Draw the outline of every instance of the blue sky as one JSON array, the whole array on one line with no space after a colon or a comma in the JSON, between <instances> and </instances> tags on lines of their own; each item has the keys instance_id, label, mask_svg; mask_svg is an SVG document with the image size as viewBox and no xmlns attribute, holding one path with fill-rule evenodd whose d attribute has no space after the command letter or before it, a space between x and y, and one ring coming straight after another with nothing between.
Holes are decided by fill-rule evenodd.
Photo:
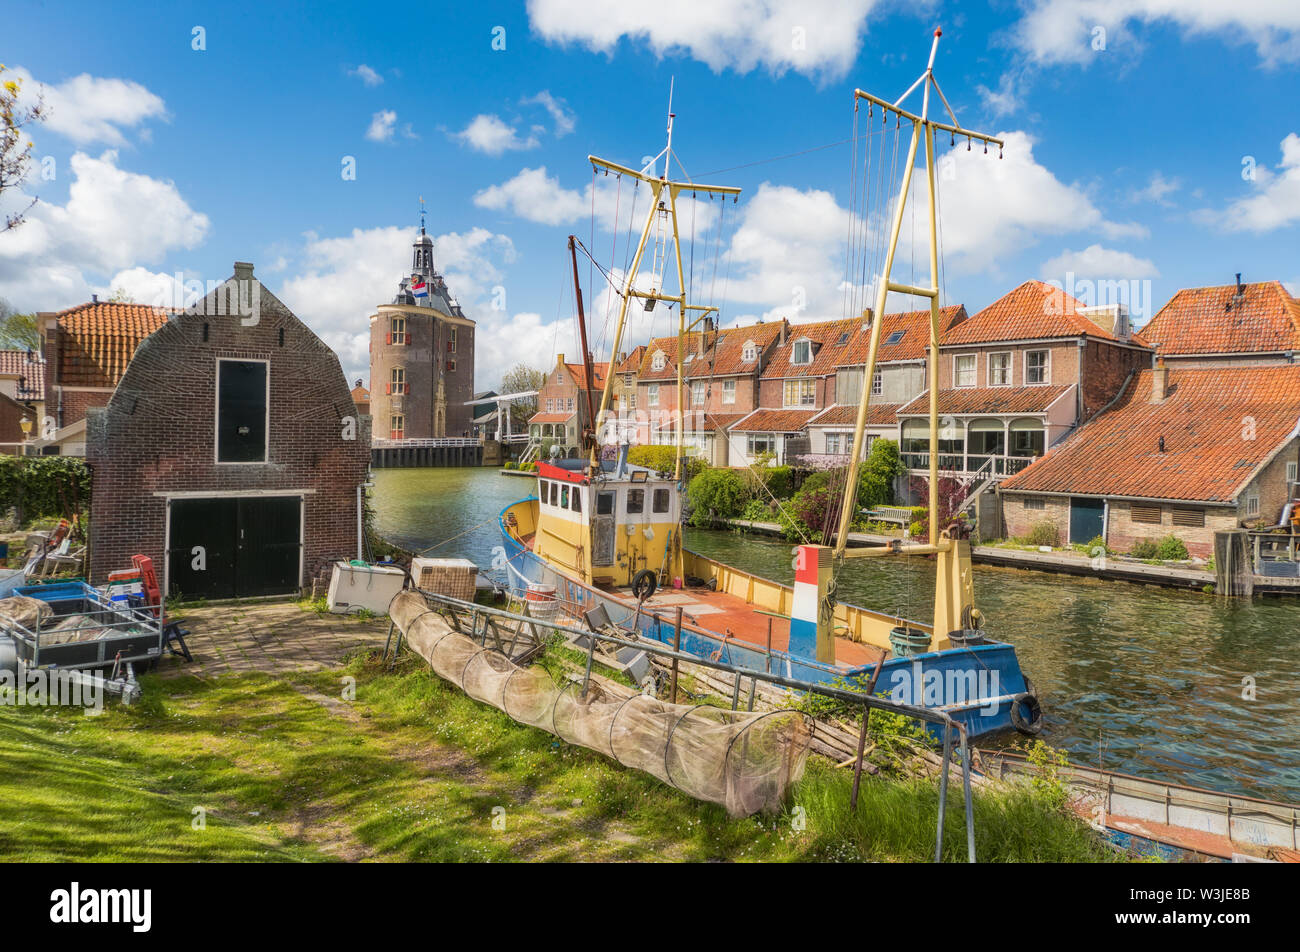
<instances>
[{"instance_id":1,"label":"blue sky","mask_svg":"<svg viewBox=\"0 0 1300 952\"><path fill-rule=\"evenodd\" d=\"M467 313L479 322L479 387L491 387L515 360L548 367L557 351L576 354L564 238L591 235L589 151L630 165L662 149L669 83L674 81L675 151L694 178L744 187L740 202L724 219L725 323L842 317L851 152L846 144L767 162L850 137L854 85L895 99L923 69L934 26L945 29L934 71L964 125L1008 137L1004 160L956 151L951 179L942 183L946 299L975 311L1028 278L1136 282L1139 322L1180 287L1276 278L1300 292L1300 5L1288 2L1167 3L1162 0L1031 0L983 3L668 1L647 8L562 0L524 4L314 4L310 13L273 4L14 4L0 40L0 61L47 97L51 119L31 130L36 161L26 188L41 200L20 229L0 235L0 295L22 309L55 310L122 287L143 303L175 296L174 280L223 280L236 259L256 262L258 276L337 350L349 375L366 377L366 315L390 298L407 266L423 194L438 262ZM609 254L614 236L601 218L594 247L605 265L623 263ZM663 311L633 328L634 339L671 327ZM604 342L605 306L591 287L594 337ZM341 175L347 157L355 159L355 180Z\"/></svg>"}]
</instances>

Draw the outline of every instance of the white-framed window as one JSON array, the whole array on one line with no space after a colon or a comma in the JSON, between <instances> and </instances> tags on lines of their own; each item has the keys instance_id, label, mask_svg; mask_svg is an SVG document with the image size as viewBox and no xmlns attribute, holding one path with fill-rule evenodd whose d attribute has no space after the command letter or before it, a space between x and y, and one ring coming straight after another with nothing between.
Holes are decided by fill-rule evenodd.
<instances>
[{"instance_id":1,"label":"white-framed window","mask_svg":"<svg viewBox=\"0 0 1300 952\"><path fill-rule=\"evenodd\" d=\"M954 387L960 388L965 387L975 387L977 383L977 355L973 354L954 355L954 373L953 377Z\"/></svg>"},{"instance_id":2,"label":"white-framed window","mask_svg":"<svg viewBox=\"0 0 1300 952\"><path fill-rule=\"evenodd\" d=\"M723 381L722 400L722 404L735 404L736 400L737 387L737 383L735 379L728 379Z\"/></svg>"},{"instance_id":3,"label":"white-framed window","mask_svg":"<svg viewBox=\"0 0 1300 952\"><path fill-rule=\"evenodd\" d=\"M406 321L404 317L396 316L391 317L390 338L390 342L394 344L408 344L409 340L406 333Z\"/></svg>"},{"instance_id":4,"label":"white-framed window","mask_svg":"<svg viewBox=\"0 0 1300 952\"><path fill-rule=\"evenodd\" d=\"M449 328L448 347L448 352L453 354L457 352L458 336L458 329L454 326Z\"/></svg>"},{"instance_id":5,"label":"white-framed window","mask_svg":"<svg viewBox=\"0 0 1300 952\"><path fill-rule=\"evenodd\" d=\"M546 403L546 410L549 414L555 412L555 402L554 398L547 398Z\"/></svg>"},{"instance_id":6,"label":"white-framed window","mask_svg":"<svg viewBox=\"0 0 1300 952\"><path fill-rule=\"evenodd\" d=\"M1246 498L1246 502L1245 506L1246 510L1245 514L1247 518L1259 517L1260 513L1260 498L1258 492L1256 491L1250 493Z\"/></svg>"},{"instance_id":7,"label":"white-framed window","mask_svg":"<svg viewBox=\"0 0 1300 952\"><path fill-rule=\"evenodd\" d=\"M703 381L691 382L691 405L699 407L704 405L707 393L707 383Z\"/></svg>"},{"instance_id":8,"label":"white-framed window","mask_svg":"<svg viewBox=\"0 0 1300 952\"><path fill-rule=\"evenodd\" d=\"M1030 385L1046 384L1050 382L1050 352L1046 350L1026 351L1025 360L1025 384Z\"/></svg>"},{"instance_id":9,"label":"white-framed window","mask_svg":"<svg viewBox=\"0 0 1300 952\"><path fill-rule=\"evenodd\" d=\"M1005 387L1011 385L1011 376L1012 356L1010 352L1000 352L988 354L988 387Z\"/></svg>"},{"instance_id":10,"label":"white-framed window","mask_svg":"<svg viewBox=\"0 0 1300 952\"><path fill-rule=\"evenodd\" d=\"M659 406L659 384L649 384L647 394L647 403L649 407L655 407Z\"/></svg>"},{"instance_id":11,"label":"white-framed window","mask_svg":"<svg viewBox=\"0 0 1300 952\"><path fill-rule=\"evenodd\" d=\"M625 387L631 387L635 385L635 374L631 373L626 373L624 376L624 383Z\"/></svg>"},{"instance_id":12,"label":"white-framed window","mask_svg":"<svg viewBox=\"0 0 1300 952\"><path fill-rule=\"evenodd\" d=\"M1032 510L1041 511L1045 510L1045 499L1041 497L1026 497L1023 501L1023 508L1026 510Z\"/></svg>"},{"instance_id":13,"label":"white-framed window","mask_svg":"<svg viewBox=\"0 0 1300 952\"><path fill-rule=\"evenodd\" d=\"M637 395L634 388L627 393L628 407L630 409L635 410L637 405Z\"/></svg>"},{"instance_id":14,"label":"white-framed window","mask_svg":"<svg viewBox=\"0 0 1300 952\"><path fill-rule=\"evenodd\" d=\"M404 415L400 414L395 414L390 416L390 439L404 439Z\"/></svg>"},{"instance_id":15,"label":"white-framed window","mask_svg":"<svg viewBox=\"0 0 1300 952\"><path fill-rule=\"evenodd\" d=\"M812 363L813 355L812 342L807 339L801 339L796 341L792 344L791 363L797 365L807 365Z\"/></svg>"},{"instance_id":16,"label":"white-framed window","mask_svg":"<svg viewBox=\"0 0 1300 952\"><path fill-rule=\"evenodd\" d=\"M405 379L404 374L404 368L397 367L390 370L390 378L388 392L391 395L401 395L406 393Z\"/></svg>"},{"instance_id":17,"label":"white-framed window","mask_svg":"<svg viewBox=\"0 0 1300 952\"><path fill-rule=\"evenodd\" d=\"M808 407L815 406L815 380L806 378L800 379L785 380L783 387L783 403L785 407Z\"/></svg>"},{"instance_id":18,"label":"white-framed window","mask_svg":"<svg viewBox=\"0 0 1300 952\"><path fill-rule=\"evenodd\" d=\"M776 439L774 434L766 433L749 433L747 437L747 455L752 458L762 453L776 453Z\"/></svg>"},{"instance_id":19,"label":"white-framed window","mask_svg":"<svg viewBox=\"0 0 1300 952\"><path fill-rule=\"evenodd\" d=\"M758 358L758 349L756 343L752 340L748 340L743 344L742 355L742 361L746 363L755 362Z\"/></svg>"},{"instance_id":20,"label":"white-framed window","mask_svg":"<svg viewBox=\"0 0 1300 952\"><path fill-rule=\"evenodd\" d=\"M1296 483L1300 478L1300 464L1296 461L1289 461L1286 466L1286 481L1288 485Z\"/></svg>"},{"instance_id":21,"label":"white-framed window","mask_svg":"<svg viewBox=\"0 0 1300 952\"><path fill-rule=\"evenodd\" d=\"M574 412L574 398L570 397L571 398L567 398L567 412Z\"/></svg>"},{"instance_id":22,"label":"white-framed window","mask_svg":"<svg viewBox=\"0 0 1300 952\"><path fill-rule=\"evenodd\" d=\"M268 360L248 360L217 358L217 372L215 420L215 463L262 463L268 460L270 421L270 364Z\"/></svg>"},{"instance_id":23,"label":"white-framed window","mask_svg":"<svg viewBox=\"0 0 1300 952\"><path fill-rule=\"evenodd\" d=\"M848 455L852 442L852 434L847 432L827 432L825 439L825 451L827 455Z\"/></svg>"},{"instance_id":24,"label":"white-framed window","mask_svg":"<svg viewBox=\"0 0 1300 952\"><path fill-rule=\"evenodd\" d=\"M883 371L880 369L876 369L873 374L871 390L871 395L875 396L879 396L883 394Z\"/></svg>"},{"instance_id":25,"label":"white-framed window","mask_svg":"<svg viewBox=\"0 0 1300 952\"><path fill-rule=\"evenodd\" d=\"M663 352L657 350L652 359L652 369L655 371L662 371L666 365L666 358Z\"/></svg>"}]
</instances>

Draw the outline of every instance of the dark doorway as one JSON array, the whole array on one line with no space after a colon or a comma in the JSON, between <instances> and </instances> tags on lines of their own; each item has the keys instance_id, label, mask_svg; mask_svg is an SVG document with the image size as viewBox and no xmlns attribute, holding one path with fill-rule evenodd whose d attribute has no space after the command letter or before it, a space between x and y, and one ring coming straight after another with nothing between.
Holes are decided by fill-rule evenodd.
<instances>
[{"instance_id":1,"label":"dark doorway","mask_svg":"<svg viewBox=\"0 0 1300 952\"><path fill-rule=\"evenodd\" d=\"M182 499L170 501L170 543L168 553L168 594L212 598L245 597L296 592L300 584L300 496Z\"/></svg>"},{"instance_id":2,"label":"dark doorway","mask_svg":"<svg viewBox=\"0 0 1300 952\"><path fill-rule=\"evenodd\" d=\"M1070 534L1069 543L1074 544L1084 544L1099 536L1104 535L1104 519L1105 505L1103 500L1071 498L1070 505Z\"/></svg>"}]
</instances>

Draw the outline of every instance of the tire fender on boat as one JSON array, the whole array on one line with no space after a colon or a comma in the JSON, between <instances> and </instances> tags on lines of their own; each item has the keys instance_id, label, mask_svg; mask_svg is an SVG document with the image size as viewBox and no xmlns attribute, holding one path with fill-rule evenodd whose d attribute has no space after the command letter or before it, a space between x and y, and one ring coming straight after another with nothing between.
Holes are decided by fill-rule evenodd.
<instances>
[{"instance_id":1,"label":"tire fender on boat","mask_svg":"<svg viewBox=\"0 0 1300 952\"><path fill-rule=\"evenodd\" d=\"M655 571L644 568L633 576L631 588L634 596L640 601L647 599L653 595L657 585L658 577Z\"/></svg>"},{"instance_id":2,"label":"tire fender on boat","mask_svg":"<svg viewBox=\"0 0 1300 952\"><path fill-rule=\"evenodd\" d=\"M1043 711L1032 683L1027 676L1025 679L1026 691L1013 696L1010 707L1011 722L1017 731L1028 736L1034 736L1040 733L1043 725Z\"/></svg>"}]
</instances>

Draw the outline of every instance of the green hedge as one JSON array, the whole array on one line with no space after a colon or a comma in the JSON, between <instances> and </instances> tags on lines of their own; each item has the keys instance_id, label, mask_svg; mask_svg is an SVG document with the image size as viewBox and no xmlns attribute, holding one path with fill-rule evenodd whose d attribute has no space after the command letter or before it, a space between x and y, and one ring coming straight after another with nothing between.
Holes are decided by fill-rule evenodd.
<instances>
[{"instance_id":1,"label":"green hedge","mask_svg":"<svg viewBox=\"0 0 1300 952\"><path fill-rule=\"evenodd\" d=\"M62 517L70 510L89 511L92 474L82 458L50 456L44 457L22 457L2 455L0 459L0 515L16 507L22 521L51 516Z\"/></svg>"},{"instance_id":2,"label":"green hedge","mask_svg":"<svg viewBox=\"0 0 1300 952\"><path fill-rule=\"evenodd\" d=\"M661 473L671 474L675 471L676 449L674 445L643 445L630 448L628 455L628 462L633 465L644 466ZM688 480L707 468L706 463L697 457L684 457L683 476Z\"/></svg>"}]
</instances>

